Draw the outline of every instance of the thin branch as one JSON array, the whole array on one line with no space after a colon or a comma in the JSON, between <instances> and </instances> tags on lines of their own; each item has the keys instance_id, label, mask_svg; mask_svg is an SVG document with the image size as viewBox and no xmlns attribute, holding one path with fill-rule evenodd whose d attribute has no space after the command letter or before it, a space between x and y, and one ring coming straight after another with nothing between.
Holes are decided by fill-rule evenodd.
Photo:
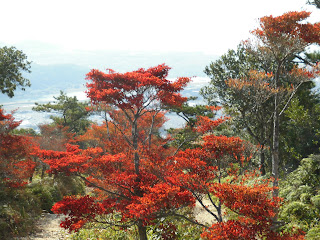
<instances>
[{"instance_id":1,"label":"thin branch","mask_svg":"<svg viewBox=\"0 0 320 240\"><path fill-rule=\"evenodd\" d=\"M177 115L182 118L188 123L189 123L189 119L186 117L184 113L183 112L181 116L180 113L176 112Z\"/></svg>"},{"instance_id":2,"label":"thin branch","mask_svg":"<svg viewBox=\"0 0 320 240\"><path fill-rule=\"evenodd\" d=\"M117 128L115 129L118 129L125 139L128 144L132 147L133 147L133 145L129 138L125 135L121 129L121 128L118 127L119 123L115 123L114 121L110 122Z\"/></svg>"},{"instance_id":3,"label":"thin branch","mask_svg":"<svg viewBox=\"0 0 320 240\"><path fill-rule=\"evenodd\" d=\"M130 116L125 109L121 109L126 116L130 123L132 124L133 122L132 118ZM131 109L132 113L133 113L133 112Z\"/></svg>"},{"instance_id":4,"label":"thin branch","mask_svg":"<svg viewBox=\"0 0 320 240\"><path fill-rule=\"evenodd\" d=\"M107 227L101 229L105 229L109 227L115 227L128 228L133 226L137 223L134 222L128 225L129 224L118 224L106 221L100 221L96 219L94 219L94 222L105 224L110 225Z\"/></svg>"},{"instance_id":5,"label":"thin branch","mask_svg":"<svg viewBox=\"0 0 320 240\"><path fill-rule=\"evenodd\" d=\"M314 64L310 62L306 59L303 58L298 55L296 55L294 56L303 62L301 63L305 63L305 64L310 66L314 66Z\"/></svg>"},{"instance_id":6,"label":"thin branch","mask_svg":"<svg viewBox=\"0 0 320 240\"><path fill-rule=\"evenodd\" d=\"M130 198L124 195L113 192L110 191L104 188L99 186L94 183L91 182L86 178L79 174L75 174L78 176L86 182L91 185L94 186L94 187L106 192L110 194L115 195L119 197L124 198L128 200L132 200Z\"/></svg>"},{"instance_id":7,"label":"thin branch","mask_svg":"<svg viewBox=\"0 0 320 240\"><path fill-rule=\"evenodd\" d=\"M184 219L192 223L203 227L207 229L210 227L208 226L207 226L191 219L183 215L176 213L172 213L173 216L176 216Z\"/></svg>"},{"instance_id":8,"label":"thin branch","mask_svg":"<svg viewBox=\"0 0 320 240\"><path fill-rule=\"evenodd\" d=\"M300 86L303 85L301 84L305 82L300 82L290 96L288 100L283 108L279 114L280 117L282 114L287 108L292 99Z\"/></svg>"},{"instance_id":9,"label":"thin branch","mask_svg":"<svg viewBox=\"0 0 320 240\"><path fill-rule=\"evenodd\" d=\"M210 194L207 190L207 194L208 196L210 201L214 207L218 210L219 210L221 209L217 206L216 205L212 199Z\"/></svg>"},{"instance_id":10,"label":"thin branch","mask_svg":"<svg viewBox=\"0 0 320 240\"><path fill-rule=\"evenodd\" d=\"M171 157L175 156L183 145L188 141L192 141L196 139L199 135L198 135L194 136L195 137L185 139L177 148L175 152L171 155Z\"/></svg>"},{"instance_id":11,"label":"thin branch","mask_svg":"<svg viewBox=\"0 0 320 240\"><path fill-rule=\"evenodd\" d=\"M194 196L195 196L197 200L205 210L213 216L214 216L215 219L219 222L220 222L218 216L206 207L202 201L199 197L199 196L192 191L191 191Z\"/></svg>"},{"instance_id":12,"label":"thin branch","mask_svg":"<svg viewBox=\"0 0 320 240\"><path fill-rule=\"evenodd\" d=\"M141 112L142 111L148 107L153 101L157 99L156 97L151 98L153 97L149 97L144 103L145 105L141 108Z\"/></svg>"},{"instance_id":13,"label":"thin branch","mask_svg":"<svg viewBox=\"0 0 320 240\"><path fill-rule=\"evenodd\" d=\"M152 117L152 119L151 128L150 126L148 137L147 136L143 142L144 144L149 138L149 149L151 146L151 138L152 132L154 125L156 115L160 112L160 110L156 110L158 111L155 111L155 113Z\"/></svg>"},{"instance_id":14,"label":"thin branch","mask_svg":"<svg viewBox=\"0 0 320 240\"><path fill-rule=\"evenodd\" d=\"M241 114L244 121L245 127L247 128L248 132L252 137L256 139L257 142L260 142L259 139L253 132L246 120L246 116L244 111L240 111Z\"/></svg>"},{"instance_id":15,"label":"thin branch","mask_svg":"<svg viewBox=\"0 0 320 240\"><path fill-rule=\"evenodd\" d=\"M131 188L125 187L117 183L112 183L114 184L120 188L124 189L125 190L126 190L133 195L134 195L134 191L133 193L130 189Z\"/></svg>"},{"instance_id":16,"label":"thin branch","mask_svg":"<svg viewBox=\"0 0 320 240\"><path fill-rule=\"evenodd\" d=\"M175 152L173 153L171 157L175 156L183 145L187 142L187 139L185 139L177 148Z\"/></svg>"}]
</instances>

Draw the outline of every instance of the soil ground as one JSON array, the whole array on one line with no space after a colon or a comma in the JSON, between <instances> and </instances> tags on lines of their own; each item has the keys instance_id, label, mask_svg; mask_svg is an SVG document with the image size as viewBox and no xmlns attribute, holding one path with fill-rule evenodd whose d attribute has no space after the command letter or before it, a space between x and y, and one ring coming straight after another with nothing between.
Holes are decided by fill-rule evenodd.
<instances>
[{"instance_id":1,"label":"soil ground","mask_svg":"<svg viewBox=\"0 0 320 240\"><path fill-rule=\"evenodd\" d=\"M26 237L18 238L15 240L67 240L69 235L67 231L60 227L60 223L64 217L63 215L59 215L47 213L43 213L37 224L36 223L37 228L35 232ZM201 207L201 206L197 201L194 211L195 216L196 220L202 223L207 225L211 225L214 221L213 217ZM204 200L204 204L210 205L209 200Z\"/></svg>"},{"instance_id":2,"label":"soil ground","mask_svg":"<svg viewBox=\"0 0 320 240\"><path fill-rule=\"evenodd\" d=\"M60 223L62 219L63 220L64 216L60 215L53 214L47 213L43 213L37 224L36 223L37 228L34 233L33 233L26 237L21 238L17 238L17 240L63 240L67 239L68 235L69 235L67 231L60 227Z\"/></svg>"}]
</instances>

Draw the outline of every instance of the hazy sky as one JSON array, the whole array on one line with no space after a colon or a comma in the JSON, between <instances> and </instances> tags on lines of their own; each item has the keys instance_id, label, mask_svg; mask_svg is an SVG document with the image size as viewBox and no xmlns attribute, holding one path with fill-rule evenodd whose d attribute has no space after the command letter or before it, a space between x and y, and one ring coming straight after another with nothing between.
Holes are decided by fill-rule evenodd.
<instances>
[{"instance_id":1,"label":"hazy sky","mask_svg":"<svg viewBox=\"0 0 320 240\"><path fill-rule=\"evenodd\" d=\"M280 15L287 11L302 10L309 10L313 12L312 19L320 20L320 11L314 7L306 5L306 0L168 0L155 1L151 0L64 0L2 0L1 5L0 24L1 22L0 43L11 45L26 41L40 41L45 43L54 44L69 50L110 50L151 51L181 51L185 52L196 51L220 55L230 48L235 48L240 41L248 38L249 32L257 26L258 18L267 15Z\"/></svg>"}]
</instances>

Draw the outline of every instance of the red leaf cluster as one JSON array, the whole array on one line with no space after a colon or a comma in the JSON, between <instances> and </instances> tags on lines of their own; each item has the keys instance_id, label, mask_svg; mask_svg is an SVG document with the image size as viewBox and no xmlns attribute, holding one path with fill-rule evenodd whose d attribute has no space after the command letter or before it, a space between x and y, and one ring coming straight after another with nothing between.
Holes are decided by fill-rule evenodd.
<instances>
[{"instance_id":1,"label":"red leaf cluster","mask_svg":"<svg viewBox=\"0 0 320 240\"><path fill-rule=\"evenodd\" d=\"M320 44L320 23L310 24L312 23L303 23L303 21L310 16L310 12L303 11L299 12L293 11L294 12L289 12L277 17L270 16L266 16L260 19L260 27L252 32L261 38L273 39L286 37L289 39L299 38L303 40L308 43L316 43Z\"/></svg>"},{"instance_id":2,"label":"red leaf cluster","mask_svg":"<svg viewBox=\"0 0 320 240\"><path fill-rule=\"evenodd\" d=\"M113 71L108 73L104 73L98 70L93 69L90 73L87 74L87 80L92 81L87 84L87 96L91 99L93 103L104 102L122 109L142 108L148 106L152 103L158 101L164 105L175 105L179 106L188 99L181 96L179 93L188 82L190 82L190 78L183 77L178 79L176 82L171 82L166 79L170 68L163 64L146 70L141 68L136 71L124 73L117 73Z\"/></svg>"},{"instance_id":3,"label":"red leaf cluster","mask_svg":"<svg viewBox=\"0 0 320 240\"><path fill-rule=\"evenodd\" d=\"M260 226L253 224L249 221L243 220L239 221L235 220L230 220L225 222L214 224L206 231L201 234L202 239L207 240L254 240L258 239L275 240L301 240L305 239L302 233L293 234L282 234L271 231L267 231L270 225Z\"/></svg>"},{"instance_id":4,"label":"red leaf cluster","mask_svg":"<svg viewBox=\"0 0 320 240\"><path fill-rule=\"evenodd\" d=\"M67 196L53 206L52 210L54 213L61 214L70 215L65 220L61 222L60 226L67 229L71 231L77 231L88 221L94 219L96 215L100 215L104 212L104 208L102 204L96 203L94 198L89 196L79 197Z\"/></svg>"},{"instance_id":5,"label":"red leaf cluster","mask_svg":"<svg viewBox=\"0 0 320 240\"><path fill-rule=\"evenodd\" d=\"M21 187L27 183L26 179L32 176L36 164L32 161L31 154L33 150L33 143L30 137L17 135L12 134L12 131L18 127L21 122L15 120L11 114L5 114L3 110L0 107L0 176L3 183L10 187Z\"/></svg>"},{"instance_id":6,"label":"red leaf cluster","mask_svg":"<svg viewBox=\"0 0 320 240\"><path fill-rule=\"evenodd\" d=\"M279 206L280 199L275 197L271 197L274 188L271 185L271 180L257 180L257 173L243 170L250 157L245 154L246 142L236 137L217 136L209 132L203 136L200 142L201 147L194 148L179 152L174 159L172 166L174 175L166 178L173 184L181 187L187 189L199 198L200 195L209 194L212 199L217 199L214 206L216 211L220 211L219 204L233 213L233 217L227 216L225 220L218 218L216 222L209 228L204 231L200 236L204 239L228 239L233 240L237 239L246 240L261 238L266 237L266 239L294 239L287 235L281 235L271 230L273 219ZM205 118L197 128L210 130L222 123L221 119L213 120ZM299 235L302 240L303 236Z\"/></svg>"}]
</instances>

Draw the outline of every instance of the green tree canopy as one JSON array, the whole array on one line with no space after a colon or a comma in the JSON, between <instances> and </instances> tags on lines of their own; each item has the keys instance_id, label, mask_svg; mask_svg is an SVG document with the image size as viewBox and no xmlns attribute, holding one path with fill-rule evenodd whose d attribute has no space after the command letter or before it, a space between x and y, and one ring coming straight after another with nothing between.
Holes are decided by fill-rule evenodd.
<instances>
[{"instance_id":1,"label":"green tree canopy","mask_svg":"<svg viewBox=\"0 0 320 240\"><path fill-rule=\"evenodd\" d=\"M34 103L37 105L33 109L34 111L45 112L51 112L60 114L60 116L56 116L52 115L50 118L54 121L55 124L61 125L69 128L69 131L74 133L78 135L83 134L90 124L90 121L87 119L90 114L86 109L88 106L88 102L79 102L76 96L72 97L68 97L63 91L60 91L60 95L54 98L56 101L45 104Z\"/></svg>"},{"instance_id":2,"label":"green tree canopy","mask_svg":"<svg viewBox=\"0 0 320 240\"><path fill-rule=\"evenodd\" d=\"M200 93L209 104L212 105L218 104L223 106L225 112L229 115L233 117L233 124L235 124L235 128L240 130L236 134L244 137L244 133L240 131L245 130L250 136L249 140L262 146L260 154L260 160L261 170L264 175L265 172L265 152L263 146L272 144L269 141L271 135L270 131L272 122L270 111L273 105L271 100L265 98L269 96L261 96L257 99L255 95L247 93L249 91L238 91L230 87L226 82L231 79L249 78L250 70L255 69L263 71L270 65L267 58L265 61L258 61L255 54L247 50L245 44L239 44L236 50L230 50L216 61L206 67L205 72L211 79L210 85L207 86L201 89Z\"/></svg>"},{"instance_id":3,"label":"green tree canopy","mask_svg":"<svg viewBox=\"0 0 320 240\"><path fill-rule=\"evenodd\" d=\"M0 49L0 91L4 94L8 95L10 98L14 96L14 92L19 86L23 90L25 90L25 87L30 87L31 85L29 80L25 78L22 74L23 71L30 73L31 62L27 61L27 57L22 51L18 50L14 47L4 47Z\"/></svg>"},{"instance_id":4,"label":"green tree canopy","mask_svg":"<svg viewBox=\"0 0 320 240\"><path fill-rule=\"evenodd\" d=\"M318 8L320 8L320 0L311 0L313 1L308 0L307 4L308 2L308 4L316 6Z\"/></svg>"},{"instance_id":5,"label":"green tree canopy","mask_svg":"<svg viewBox=\"0 0 320 240\"><path fill-rule=\"evenodd\" d=\"M320 155L312 155L307 158L303 159L300 166L286 177L287 178L280 183L280 195L283 199L284 203L279 214L281 222L282 221L291 223L285 226L289 231L293 228L300 228L307 233L307 239L319 239L320 228L319 224L320 204L320 193L319 189L320 179Z\"/></svg>"},{"instance_id":6,"label":"green tree canopy","mask_svg":"<svg viewBox=\"0 0 320 240\"><path fill-rule=\"evenodd\" d=\"M313 62L316 62L318 57L314 54L305 54L305 48L314 42L318 43L319 40L317 28L317 24L313 24L313 31L303 28L307 26L298 24L300 17L305 18L311 14L307 12L290 12L275 18L271 16L261 18L261 29L257 29L253 31L256 42L248 40L242 43L236 51L231 50L226 54L206 68L205 72L211 79L210 86L204 88L201 93L208 102L212 104L219 102L223 105L227 112L238 120L239 129L246 129L256 144L272 146L273 170L274 174L278 176L279 145L280 127L280 115L283 120L284 112L295 95L309 95L300 103L305 105L305 100L311 104L306 104L312 106L311 101L315 100L311 93L312 83L301 89L301 84L312 80L311 74L307 73L309 66L314 66ZM295 32L297 25L301 27L300 32ZM261 164L263 168L263 155L261 155ZM290 32L285 28L289 26Z\"/></svg>"}]
</instances>

